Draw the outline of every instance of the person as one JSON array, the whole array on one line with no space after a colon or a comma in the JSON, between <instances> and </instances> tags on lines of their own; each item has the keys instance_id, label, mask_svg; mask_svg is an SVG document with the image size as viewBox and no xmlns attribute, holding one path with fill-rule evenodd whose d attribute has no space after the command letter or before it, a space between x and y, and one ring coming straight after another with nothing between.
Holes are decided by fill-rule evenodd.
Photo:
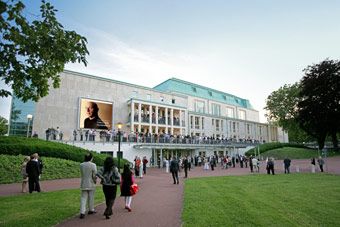
<instances>
[{"instance_id":1,"label":"person","mask_svg":"<svg viewBox=\"0 0 340 227\"><path fill-rule=\"evenodd\" d=\"M289 174L290 172L290 167L291 161L287 156L284 160L284 169L285 175L286 173Z\"/></svg>"},{"instance_id":2,"label":"person","mask_svg":"<svg viewBox=\"0 0 340 227\"><path fill-rule=\"evenodd\" d=\"M317 159L320 169L321 172L324 172L323 168L324 162L324 161L320 155L318 159L318 161Z\"/></svg>"},{"instance_id":3,"label":"person","mask_svg":"<svg viewBox=\"0 0 340 227\"><path fill-rule=\"evenodd\" d=\"M121 190L121 196L124 196L125 198L125 209L126 209L130 212L132 211L131 207L132 197L131 191L130 189L132 184L134 184L134 177L132 172L130 169L129 163L126 163L124 166L123 172L121 178L121 186L120 184Z\"/></svg>"},{"instance_id":4,"label":"person","mask_svg":"<svg viewBox=\"0 0 340 227\"><path fill-rule=\"evenodd\" d=\"M268 162L267 163L267 174L270 174L271 171L272 175L276 174L274 172L274 159L273 158L269 158Z\"/></svg>"},{"instance_id":5,"label":"person","mask_svg":"<svg viewBox=\"0 0 340 227\"><path fill-rule=\"evenodd\" d=\"M251 154L249 158L249 163L250 171L253 172L253 160L252 162L253 158Z\"/></svg>"},{"instance_id":6,"label":"person","mask_svg":"<svg viewBox=\"0 0 340 227\"><path fill-rule=\"evenodd\" d=\"M99 169L97 175L101 180L101 182L106 203L106 208L104 212L104 215L108 220L112 214L112 207L114 203L116 197L117 187L120 183L120 179L121 177L117 167L114 165L114 161L112 157L107 157L104 162L104 163L103 167Z\"/></svg>"},{"instance_id":7,"label":"person","mask_svg":"<svg viewBox=\"0 0 340 227\"><path fill-rule=\"evenodd\" d=\"M250 158L250 163L251 163L253 167L251 169L253 173L253 171L254 167L257 173L258 171L259 173L259 163L258 159L254 156L251 160Z\"/></svg>"},{"instance_id":8,"label":"person","mask_svg":"<svg viewBox=\"0 0 340 227\"><path fill-rule=\"evenodd\" d=\"M134 171L135 169L135 175L136 177L140 175L139 169L140 170L141 161L139 157L137 155L134 160L135 162L135 166Z\"/></svg>"},{"instance_id":9,"label":"person","mask_svg":"<svg viewBox=\"0 0 340 227\"><path fill-rule=\"evenodd\" d=\"M85 156L84 162L80 164L81 181L80 190L81 188L81 193L80 214L80 219L84 219L85 215L87 200L89 201L88 204L89 208L88 215L97 213L94 209L94 196L96 184L96 179L97 169L96 164L92 162L93 158L92 154L88 152Z\"/></svg>"},{"instance_id":10,"label":"person","mask_svg":"<svg viewBox=\"0 0 340 227\"><path fill-rule=\"evenodd\" d=\"M311 161L312 173L315 173L315 164L316 164L314 156L313 158L312 156Z\"/></svg>"},{"instance_id":11,"label":"person","mask_svg":"<svg viewBox=\"0 0 340 227\"><path fill-rule=\"evenodd\" d=\"M27 164L26 166L26 170L28 177L29 189L29 193L31 193L34 191L40 192L41 191L39 181L39 176L41 172L40 169L38 161L38 155L39 154L35 153L30 156L30 160Z\"/></svg>"},{"instance_id":12,"label":"person","mask_svg":"<svg viewBox=\"0 0 340 227\"><path fill-rule=\"evenodd\" d=\"M87 109L87 113L88 117L84 120L84 128L99 129L105 129L107 130L108 128L102 120L100 119L98 114L99 110L98 105L94 102L89 102L89 103L86 109Z\"/></svg>"},{"instance_id":13,"label":"person","mask_svg":"<svg viewBox=\"0 0 340 227\"><path fill-rule=\"evenodd\" d=\"M178 176L179 166L178 162L175 157L173 157L170 163L170 171L172 174L173 180L175 185L176 183L177 181L177 184L179 184L179 180Z\"/></svg>"},{"instance_id":14,"label":"person","mask_svg":"<svg viewBox=\"0 0 340 227\"><path fill-rule=\"evenodd\" d=\"M21 166L21 173L23 181L22 182L22 193L25 193L27 190L28 175L26 169L27 164L30 160L30 157L28 156L26 156L23 161L22 165Z\"/></svg>"},{"instance_id":15,"label":"person","mask_svg":"<svg viewBox=\"0 0 340 227\"><path fill-rule=\"evenodd\" d=\"M183 163L184 171L185 175L184 178L187 178L188 174L188 170L189 166L188 158L186 157L185 156Z\"/></svg>"},{"instance_id":16,"label":"person","mask_svg":"<svg viewBox=\"0 0 340 227\"><path fill-rule=\"evenodd\" d=\"M147 156L144 156L142 161L143 165L143 173L145 176L146 172L146 166L148 162L147 158L145 157Z\"/></svg>"}]
</instances>

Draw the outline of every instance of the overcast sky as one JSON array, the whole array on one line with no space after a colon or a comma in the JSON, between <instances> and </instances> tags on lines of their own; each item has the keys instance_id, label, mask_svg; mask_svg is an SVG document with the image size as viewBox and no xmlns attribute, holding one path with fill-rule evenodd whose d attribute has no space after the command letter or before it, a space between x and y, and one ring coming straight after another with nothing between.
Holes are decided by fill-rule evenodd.
<instances>
[{"instance_id":1,"label":"overcast sky","mask_svg":"<svg viewBox=\"0 0 340 227\"><path fill-rule=\"evenodd\" d=\"M67 30L74 30L88 39L88 47L90 52L88 68L78 64L67 65L67 69L145 86L153 87L171 77L177 78L202 85L248 99L255 109L260 110L260 121L265 122L264 112L265 100L271 92L286 84L291 84L300 80L303 75L302 70L308 65L319 62L327 58L340 60L340 12L340 1L287 0L283 1L237 0L233 1L223 0L127 0L121 1L55 0L50 2L58 9L57 17ZM30 1L25 1L28 16L38 13L40 1ZM9 118L10 99L0 99L0 115Z\"/></svg>"}]
</instances>

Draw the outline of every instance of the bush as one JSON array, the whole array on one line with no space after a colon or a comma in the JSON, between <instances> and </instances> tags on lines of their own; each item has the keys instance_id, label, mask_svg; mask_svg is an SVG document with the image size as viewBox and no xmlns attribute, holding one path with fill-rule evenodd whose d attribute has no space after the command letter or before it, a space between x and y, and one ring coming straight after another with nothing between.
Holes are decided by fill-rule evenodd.
<instances>
[{"instance_id":1,"label":"bush","mask_svg":"<svg viewBox=\"0 0 340 227\"><path fill-rule=\"evenodd\" d=\"M13 155L26 155L28 156L34 153L38 153L42 157L53 157L62 159L71 160L77 162L83 162L85 154L91 152L94 158L93 162L100 166L102 165L107 155L98 153L94 151L91 151L70 145L54 142L47 141L35 138L13 137L8 137L0 136L0 154ZM127 160L123 159L120 164L121 168Z\"/></svg>"}]
</instances>

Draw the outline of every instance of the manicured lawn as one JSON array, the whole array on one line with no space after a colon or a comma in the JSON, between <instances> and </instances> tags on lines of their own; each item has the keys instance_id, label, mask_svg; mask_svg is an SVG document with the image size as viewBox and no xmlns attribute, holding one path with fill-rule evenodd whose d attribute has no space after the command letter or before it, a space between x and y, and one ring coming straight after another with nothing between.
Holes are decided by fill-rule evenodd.
<instances>
[{"instance_id":1,"label":"manicured lawn","mask_svg":"<svg viewBox=\"0 0 340 227\"><path fill-rule=\"evenodd\" d=\"M205 178L190 179L185 182L184 205L182 216L183 226L339 226L340 220L340 176L336 175L322 174L316 174L264 175L237 176Z\"/></svg>"},{"instance_id":2,"label":"manicured lawn","mask_svg":"<svg viewBox=\"0 0 340 227\"><path fill-rule=\"evenodd\" d=\"M44 227L48 226L52 226L68 218L79 214L80 200L80 189L74 189L72 190L67 190L51 192L34 193L30 195L28 194L18 196L0 197L0 226L40 226ZM102 203L105 199L101 187L97 187L95 195L95 203L97 204Z\"/></svg>"}]
</instances>

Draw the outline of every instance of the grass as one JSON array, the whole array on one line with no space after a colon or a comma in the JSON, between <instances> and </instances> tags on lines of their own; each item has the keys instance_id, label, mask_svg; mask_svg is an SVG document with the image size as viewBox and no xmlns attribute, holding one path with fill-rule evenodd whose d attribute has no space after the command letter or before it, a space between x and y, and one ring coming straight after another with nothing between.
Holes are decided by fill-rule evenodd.
<instances>
[{"instance_id":1,"label":"grass","mask_svg":"<svg viewBox=\"0 0 340 227\"><path fill-rule=\"evenodd\" d=\"M184 201L184 205L182 216L183 226L339 226L340 220L339 210L340 208L340 176L325 174L292 174L286 175L282 174L280 175L259 175L199 178L187 180L185 184Z\"/></svg>"},{"instance_id":2,"label":"grass","mask_svg":"<svg viewBox=\"0 0 340 227\"><path fill-rule=\"evenodd\" d=\"M43 157L42 159L44 167L43 168L43 172L41 180L60 179L67 178L75 178L80 177L80 163L78 162L56 158ZM15 156L7 155L0 155L0 184L9 183L22 182L21 169L21 164L25 156L19 155Z\"/></svg>"},{"instance_id":3,"label":"grass","mask_svg":"<svg viewBox=\"0 0 340 227\"><path fill-rule=\"evenodd\" d=\"M316 150L300 148L290 147L282 147L284 148L280 148L272 150L267 151L261 154L261 156L266 157L274 157L275 159L279 159L281 160L285 158L285 157L289 157L291 159L309 159L312 157L318 157L319 155L318 151Z\"/></svg>"},{"instance_id":4,"label":"grass","mask_svg":"<svg viewBox=\"0 0 340 227\"><path fill-rule=\"evenodd\" d=\"M28 194L18 196L0 197L0 226L11 226L15 227L28 226L43 227L56 225L66 219L79 214L80 204L80 189L73 189L71 190L67 190L51 192L47 192ZM101 204L105 199L101 187L97 187L95 195L95 204Z\"/></svg>"}]
</instances>

